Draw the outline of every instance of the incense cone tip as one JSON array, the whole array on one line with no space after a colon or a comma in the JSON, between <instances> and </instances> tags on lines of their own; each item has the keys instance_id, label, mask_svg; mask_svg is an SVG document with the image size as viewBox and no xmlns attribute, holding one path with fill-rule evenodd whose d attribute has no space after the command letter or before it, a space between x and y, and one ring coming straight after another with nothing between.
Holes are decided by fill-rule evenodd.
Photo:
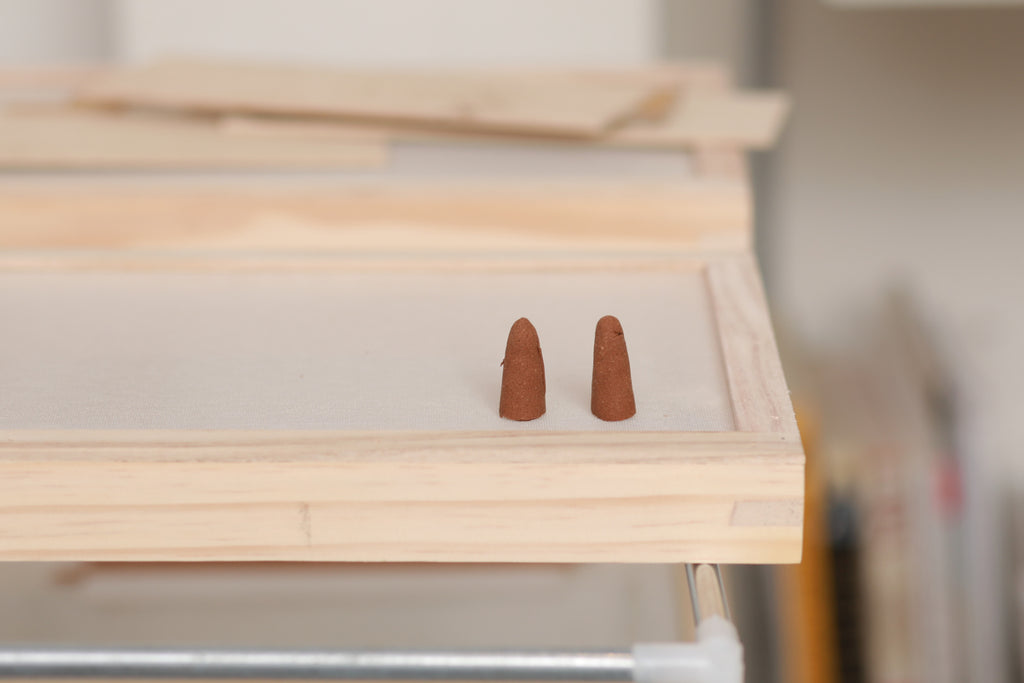
<instances>
[{"instance_id":1,"label":"incense cone tip","mask_svg":"<svg viewBox=\"0 0 1024 683\"><path fill-rule=\"evenodd\" d=\"M506 350L506 355L510 347L527 344L539 347L539 338L536 330L533 325L527 318L523 317L515 321L511 328L508 338Z\"/></svg>"},{"instance_id":2,"label":"incense cone tip","mask_svg":"<svg viewBox=\"0 0 1024 683\"><path fill-rule=\"evenodd\" d=\"M599 320L596 327L596 337L607 337L611 335L623 335L623 330L620 321L614 316L610 315L606 315Z\"/></svg>"}]
</instances>

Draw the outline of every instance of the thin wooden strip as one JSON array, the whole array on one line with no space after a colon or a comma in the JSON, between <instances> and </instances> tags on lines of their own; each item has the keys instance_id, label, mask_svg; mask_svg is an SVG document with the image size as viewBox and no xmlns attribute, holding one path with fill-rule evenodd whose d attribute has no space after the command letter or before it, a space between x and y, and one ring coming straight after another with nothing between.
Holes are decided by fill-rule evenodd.
<instances>
[{"instance_id":1,"label":"thin wooden strip","mask_svg":"<svg viewBox=\"0 0 1024 683\"><path fill-rule=\"evenodd\" d=\"M124 182L65 185L40 182L0 187L0 250L150 249L223 251L256 250L393 249L396 244L413 251L509 249L647 249L674 246L700 250L742 247L749 241L750 209L749 187L731 182L636 183L588 181L539 184L522 183L472 183L419 185L387 184L300 188L261 183L249 188L186 185L154 187Z\"/></svg>"},{"instance_id":2,"label":"thin wooden strip","mask_svg":"<svg viewBox=\"0 0 1024 683\"><path fill-rule=\"evenodd\" d=\"M734 150L770 148L777 139L789 109L789 100L780 92L680 92L673 103L664 106L665 114L659 117L636 118L595 140L562 141L574 144L593 144L610 147L688 150L715 147ZM479 140L488 137L478 132L426 127L415 124L326 120L291 117L258 117L241 115L225 117L222 126L227 134L249 138L287 136L339 140L380 137L398 141L426 141Z\"/></svg>"},{"instance_id":3,"label":"thin wooden strip","mask_svg":"<svg viewBox=\"0 0 1024 683\"><path fill-rule=\"evenodd\" d=\"M639 500L571 509L559 504L539 504L508 509L500 502L485 507L462 504L368 506L363 504L251 505L208 509L185 506L157 507L148 506L78 511L64 515L60 510L6 511L0 517L1 559L267 560L580 562L607 561L654 562L710 561L773 562L791 560L799 550L800 527L739 528L726 525L728 505L677 500L661 503Z\"/></svg>"},{"instance_id":4,"label":"thin wooden strip","mask_svg":"<svg viewBox=\"0 0 1024 683\"><path fill-rule=\"evenodd\" d=\"M770 538L737 540L728 538L717 540L638 543L607 546L597 544L568 548L554 548L541 544L510 545L492 552L470 547L451 548L443 554L420 543L410 542L397 547L288 547L260 545L247 547L172 547L156 549L138 549L130 546L130 539L122 548L100 549L73 545L53 550L0 549L0 561L32 561L63 562L77 561L200 562L262 561L269 562L390 562L530 563L539 562L564 563L597 563L608 562L653 563L707 562L725 564L792 564L800 561L798 531L794 529Z\"/></svg>"},{"instance_id":5,"label":"thin wooden strip","mask_svg":"<svg viewBox=\"0 0 1024 683\"><path fill-rule=\"evenodd\" d=\"M716 259L709 262L706 273L716 319L736 425L740 431L777 433L794 442L800 438L780 361L757 268L750 254L728 259Z\"/></svg>"},{"instance_id":6,"label":"thin wooden strip","mask_svg":"<svg viewBox=\"0 0 1024 683\"><path fill-rule=\"evenodd\" d=\"M696 254L657 258L643 251L624 258L620 252L616 258L597 250L590 259L586 254L567 256L560 252L511 254L497 259L492 252L439 252L429 255L401 258L389 253L378 251L279 252L272 250L208 251L132 249L116 250L13 250L0 254L0 272L23 272L108 273L112 272L153 273L212 272L241 274L252 273L323 273L327 272L408 274L413 273L515 273L520 274L589 273L600 272L609 274L665 272L694 272L704 270L704 261Z\"/></svg>"},{"instance_id":7,"label":"thin wooden strip","mask_svg":"<svg viewBox=\"0 0 1024 683\"><path fill-rule=\"evenodd\" d=\"M728 79L724 69L717 63L666 62L632 67L614 67L562 68L556 67L516 69L502 69L498 76L514 76L525 79L558 77L583 80L599 84L628 85L634 86L644 84L654 93L635 113L633 120L659 120L665 117L674 104L680 91L684 89L710 92L722 90L727 86ZM334 126L330 122L316 121L305 118L283 118L278 117L255 119L242 116L235 117L229 116L228 120L247 121L257 124L255 128L245 130L245 126L235 132L260 134L273 132L271 128L264 129L257 125L260 121L281 122L287 127L288 122L299 124L292 132L300 132L305 125L311 133L317 131L318 123L326 125L318 130L322 133L341 130L345 126ZM351 123L352 130L359 130L361 124ZM444 135L444 129L433 129L439 135ZM420 128L425 136L432 129ZM373 128L373 124L362 124L368 130ZM416 130L415 124L410 124L409 130ZM454 135L459 134L449 130Z\"/></svg>"},{"instance_id":8,"label":"thin wooden strip","mask_svg":"<svg viewBox=\"0 0 1024 683\"><path fill-rule=\"evenodd\" d=\"M648 83L587 79L563 73L427 72L353 70L178 60L161 62L141 68L121 70L87 84L76 94L80 101L96 104L141 106L223 113L252 112L356 117L425 122L481 130L531 131L552 134L595 136L643 111L651 99L661 94Z\"/></svg>"},{"instance_id":9,"label":"thin wooden strip","mask_svg":"<svg viewBox=\"0 0 1024 683\"><path fill-rule=\"evenodd\" d=\"M776 139L789 107L788 101L781 93L770 91L759 92L729 91L727 77L719 64L667 63L638 68L616 69L553 69L507 72L522 79L558 77L617 87L646 85L655 92L625 125L588 142L607 146L698 149L711 145L761 149L770 146ZM224 118L221 131L243 137L273 137L357 140L377 140L383 136L397 140L440 140L474 136L472 132L426 127L414 121L382 123L287 117L273 118L230 115ZM0 70L0 87L46 87L85 88L98 77L116 78L117 70L94 67L83 69L51 72L36 70Z\"/></svg>"},{"instance_id":10,"label":"thin wooden strip","mask_svg":"<svg viewBox=\"0 0 1024 683\"><path fill-rule=\"evenodd\" d=\"M223 134L213 122L181 117L123 116L69 109L0 112L0 168L27 169L328 169L384 167L387 156L386 142L368 137L358 140L322 140L298 137L238 137Z\"/></svg>"},{"instance_id":11,"label":"thin wooden strip","mask_svg":"<svg viewBox=\"0 0 1024 683\"><path fill-rule=\"evenodd\" d=\"M683 496L699 500L718 497L756 506L759 500L790 502L799 497L802 480L802 458L793 445L776 437L729 433L656 434L488 433L466 435L439 433L324 434L241 432L101 432L64 431L23 434L9 430L0 451L0 508L25 508L53 505L68 507L152 504L224 504L313 501L416 502L463 501L594 501L638 497L654 500ZM736 524L737 511L731 509L726 523Z\"/></svg>"},{"instance_id":12,"label":"thin wooden strip","mask_svg":"<svg viewBox=\"0 0 1024 683\"><path fill-rule=\"evenodd\" d=\"M758 149L770 148L777 139L789 108L788 98L780 92L725 92L684 93L662 121L634 121L609 136L608 143L625 146L680 148L711 146Z\"/></svg>"},{"instance_id":13,"label":"thin wooden strip","mask_svg":"<svg viewBox=\"0 0 1024 683\"><path fill-rule=\"evenodd\" d=\"M671 97L663 97L658 108L648 116L638 116L595 140L564 140L571 144L585 143L611 147L698 150L709 148L721 150L766 149L775 144L791 105L787 96L780 91L729 91L725 77L698 76L686 71L662 71L646 78L673 89ZM244 136L292 135L332 139L349 139L370 136L379 136L398 141L437 141L487 138L479 132L428 127L415 123L325 120L293 117L256 117L243 115L225 117L222 125L227 133ZM623 73L618 78L644 78L639 74ZM583 73L579 75L597 79L600 75Z\"/></svg>"},{"instance_id":14,"label":"thin wooden strip","mask_svg":"<svg viewBox=\"0 0 1024 683\"><path fill-rule=\"evenodd\" d=\"M507 431L477 432L389 431L385 432L278 430L235 431L231 430L58 430L0 430L0 462L45 462L140 461L163 462L290 462L297 458L327 463L390 460L396 463L415 462L433 454L450 463L471 463L486 451L491 462L503 460L512 463L570 463L631 461L656 463L677 462L682 458L713 460L717 457L766 459L770 461L786 454L802 454L802 448L781 434L735 432L627 432ZM607 450L596 454L595 447L603 447Z\"/></svg>"},{"instance_id":15,"label":"thin wooden strip","mask_svg":"<svg viewBox=\"0 0 1024 683\"><path fill-rule=\"evenodd\" d=\"M638 116L600 138L581 142L605 146L687 150L712 148L734 152L745 148L762 149L769 147L776 141L789 109L789 100L783 93L776 91L734 91L728 89L728 82L720 69L703 69L678 63L649 71L631 71L606 73L581 71L578 76L595 79L640 80L671 89L670 95L662 98L647 116ZM479 132L426 127L417 123L323 120L293 117L256 117L243 116L225 116L222 124L226 133L244 136L300 135L328 139L349 139L367 136L381 136L398 141L437 141L487 138ZM572 145L582 141L563 140Z\"/></svg>"}]
</instances>

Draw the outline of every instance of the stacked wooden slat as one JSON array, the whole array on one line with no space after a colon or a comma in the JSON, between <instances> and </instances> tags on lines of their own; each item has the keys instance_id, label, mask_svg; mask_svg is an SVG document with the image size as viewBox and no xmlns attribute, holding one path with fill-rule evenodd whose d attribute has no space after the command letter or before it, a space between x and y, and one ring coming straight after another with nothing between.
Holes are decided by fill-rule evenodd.
<instances>
[{"instance_id":1,"label":"stacked wooden slat","mask_svg":"<svg viewBox=\"0 0 1024 683\"><path fill-rule=\"evenodd\" d=\"M653 149L761 148L772 144L786 111L786 99L776 92L742 92L728 89L718 69L698 65L670 64L623 70L441 71L377 70L173 60L132 68L86 70L38 81L62 91L44 103L17 101L10 95L32 81L6 82L0 73L0 168L372 168L386 165L388 146L395 142L468 140L507 143L536 142Z\"/></svg>"}]
</instances>

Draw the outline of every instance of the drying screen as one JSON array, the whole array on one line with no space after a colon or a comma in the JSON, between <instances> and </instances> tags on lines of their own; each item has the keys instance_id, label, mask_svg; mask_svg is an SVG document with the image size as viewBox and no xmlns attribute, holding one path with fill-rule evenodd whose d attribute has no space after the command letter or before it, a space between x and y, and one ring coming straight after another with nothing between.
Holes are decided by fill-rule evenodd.
<instances>
[{"instance_id":1,"label":"drying screen","mask_svg":"<svg viewBox=\"0 0 1024 683\"><path fill-rule=\"evenodd\" d=\"M226 429L730 431L734 424L705 280L699 271L513 272L124 273L7 273L0 277L0 429ZM498 417L502 357L510 324L525 315L537 326L546 367L547 414L535 421L517 424ZM621 319L631 360L637 415L625 422L603 423L589 411L594 326L607 313Z\"/></svg>"}]
</instances>

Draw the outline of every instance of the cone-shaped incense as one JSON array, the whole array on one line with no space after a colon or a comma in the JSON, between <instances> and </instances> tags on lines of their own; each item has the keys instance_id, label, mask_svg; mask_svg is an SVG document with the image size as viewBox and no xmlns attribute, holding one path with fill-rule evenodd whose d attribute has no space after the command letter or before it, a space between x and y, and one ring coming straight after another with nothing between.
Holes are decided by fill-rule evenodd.
<instances>
[{"instance_id":1,"label":"cone-shaped incense","mask_svg":"<svg viewBox=\"0 0 1024 683\"><path fill-rule=\"evenodd\" d=\"M543 360L537 333L533 325L525 318L520 318L513 324L508 337L504 359L502 363L503 369L499 414L504 418L521 421L533 420L544 414L546 409L545 398L546 385Z\"/></svg>"},{"instance_id":2,"label":"cone-shaped incense","mask_svg":"<svg viewBox=\"0 0 1024 683\"><path fill-rule=\"evenodd\" d=\"M613 316L605 316L598 321L595 334L591 406L592 413L600 419L608 421L620 421L631 417L637 412L632 385L629 360L622 327L618 319Z\"/></svg>"}]
</instances>

